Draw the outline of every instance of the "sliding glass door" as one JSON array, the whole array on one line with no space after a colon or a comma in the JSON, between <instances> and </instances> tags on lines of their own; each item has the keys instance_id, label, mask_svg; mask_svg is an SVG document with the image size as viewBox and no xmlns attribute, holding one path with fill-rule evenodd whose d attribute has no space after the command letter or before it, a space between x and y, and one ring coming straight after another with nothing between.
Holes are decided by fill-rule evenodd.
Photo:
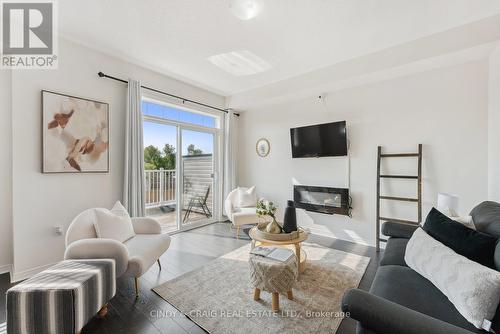
<instances>
[{"instance_id":1,"label":"sliding glass door","mask_svg":"<svg viewBox=\"0 0 500 334\"><path fill-rule=\"evenodd\" d=\"M144 117L144 152L146 195L146 213L159 221L164 232L172 232L201 225L214 220L215 216L218 188L214 177L217 173L218 159L218 147L220 132L218 128L219 121L216 116L185 110L156 101L144 99L142 105Z\"/></svg>"},{"instance_id":2,"label":"sliding glass door","mask_svg":"<svg viewBox=\"0 0 500 334\"><path fill-rule=\"evenodd\" d=\"M144 148L145 180L145 188L146 214L158 220L165 232L170 232L178 229L176 209L177 205L176 195L177 179L176 157L177 145L177 129L175 126L148 121L143 122L144 130Z\"/></svg>"},{"instance_id":3,"label":"sliding glass door","mask_svg":"<svg viewBox=\"0 0 500 334\"><path fill-rule=\"evenodd\" d=\"M214 208L213 204L214 182L214 144L215 142L213 133L183 129L181 130L182 151L182 166L183 174L182 191L182 196L184 212L182 220L182 224L185 226L213 217Z\"/></svg>"}]
</instances>

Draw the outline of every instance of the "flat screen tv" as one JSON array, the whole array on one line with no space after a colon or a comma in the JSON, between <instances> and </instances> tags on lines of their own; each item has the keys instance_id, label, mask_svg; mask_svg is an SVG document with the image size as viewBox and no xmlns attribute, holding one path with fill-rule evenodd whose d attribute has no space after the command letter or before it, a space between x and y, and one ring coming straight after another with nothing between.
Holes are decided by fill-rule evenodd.
<instances>
[{"instance_id":1,"label":"flat screen tv","mask_svg":"<svg viewBox=\"0 0 500 334\"><path fill-rule=\"evenodd\" d=\"M318 157L339 156L343 156L347 155L347 144L346 121L341 121L339 122L327 123L290 129L291 138L292 154L293 158Z\"/></svg>"}]
</instances>

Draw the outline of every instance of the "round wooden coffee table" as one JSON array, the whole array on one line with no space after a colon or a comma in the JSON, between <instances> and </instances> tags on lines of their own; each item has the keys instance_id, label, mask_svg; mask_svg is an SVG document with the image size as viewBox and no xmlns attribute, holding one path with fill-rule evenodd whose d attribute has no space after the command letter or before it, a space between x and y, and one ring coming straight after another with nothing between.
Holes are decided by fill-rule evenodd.
<instances>
[{"instance_id":1,"label":"round wooden coffee table","mask_svg":"<svg viewBox=\"0 0 500 334\"><path fill-rule=\"evenodd\" d=\"M258 227L254 227L249 231L249 235L252 240L251 249L255 248L257 245L266 246L271 246L291 248L287 246L294 246L292 248L295 252L297 261L298 269L299 274L305 271L306 265L306 261L307 255L305 251L301 250L301 243L308 239L308 233L300 228L299 232L298 237L294 239L288 240L283 240L279 241L266 239L261 237L256 233Z\"/></svg>"}]
</instances>

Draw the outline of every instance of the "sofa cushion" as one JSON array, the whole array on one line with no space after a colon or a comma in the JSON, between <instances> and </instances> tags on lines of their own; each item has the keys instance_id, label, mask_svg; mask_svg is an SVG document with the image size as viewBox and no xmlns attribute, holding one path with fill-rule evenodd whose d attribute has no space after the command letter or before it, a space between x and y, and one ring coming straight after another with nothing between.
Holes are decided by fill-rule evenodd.
<instances>
[{"instance_id":1,"label":"sofa cushion","mask_svg":"<svg viewBox=\"0 0 500 334\"><path fill-rule=\"evenodd\" d=\"M356 334L379 334L371 330L364 327L361 322L358 322L356 328Z\"/></svg>"},{"instance_id":2,"label":"sofa cushion","mask_svg":"<svg viewBox=\"0 0 500 334\"><path fill-rule=\"evenodd\" d=\"M156 260L169 248L170 242L170 236L166 234L138 234L124 243L129 252L129 262L127 270L124 275L126 276L142 274L153 265Z\"/></svg>"},{"instance_id":3,"label":"sofa cushion","mask_svg":"<svg viewBox=\"0 0 500 334\"><path fill-rule=\"evenodd\" d=\"M446 296L439 291L432 283L408 267L392 265L388 265L379 267L370 290L373 294L432 317L466 329L477 334L482 332L476 328L465 319L460 314Z\"/></svg>"},{"instance_id":4,"label":"sofa cushion","mask_svg":"<svg viewBox=\"0 0 500 334\"><path fill-rule=\"evenodd\" d=\"M382 234L388 237L405 238L409 239L417 228L420 227L420 224L410 224L387 221L382 224L382 229L381 227Z\"/></svg>"},{"instance_id":5,"label":"sofa cushion","mask_svg":"<svg viewBox=\"0 0 500 334\"><path fill-rule=\"evenodd\" d=\"M406 266L406 263L404 259L406 247L409 239L403 238L389 238L384 251L384 254L379 264L380 266L391 265L395 265Z\"/></svg>"},{"instance_id":6,"label":"sofa cushion","mask_svg":"<svg viewBox=\"0 0 500 334\"><path fill-rule=\"evenodd\" d=\"M496 268L496 269L500 271L500 241L498 241L496 246L494 260Z\"/></svg>"},{"instance_id":7,"label":"sofa cushion","mask_svg":"<svg viewBox=\"0 0 500 334\"><path fill-rule=\"evenodd\" d=\"M495 202L491 201L485 201L476 206L471 212L470 215L471 215L477 230L499 238L500 238L500 203ZM500 242L497 242L494 258L495 266L497 270L500 270Z\"/></svg>"},{"instance_id":8,"label":"sofa cushion","mask_svg":"<svg viewBox=\"0 0 500 334\"><path fill-rule=\"evenodd\" d=\"M432 237L457 253L483 265L495 269L494 257L497 238L487 234L470 229L451 219L434 208L432 208L427 217L423 227L424 231Z\"/></svg>"},{"instance_id":9,"label":"sofa cushion","mask_svg":"<svg viewBox=\"0 0 500 334\"><path fill-rule=\"evenodd\" d=\"M495 238L500 238L500 203L495 202L491 201L485 201L476 206L470 213L474 222L474 224L477 230L491 235L497 237Z\"/></svg>"},{"instance_id":10,"label":"sofa cushion","mask_svg":"<svg viewBox=\"0 0 500 334\"><path fill-rule=\"evenodd\" d=\"M257 224L258 222L258 217L256 213L256 207L248 207L244 208L238 208L233 212L232 221L235 226L239 226L249 224Z\"/></svg>"}]
</instances>

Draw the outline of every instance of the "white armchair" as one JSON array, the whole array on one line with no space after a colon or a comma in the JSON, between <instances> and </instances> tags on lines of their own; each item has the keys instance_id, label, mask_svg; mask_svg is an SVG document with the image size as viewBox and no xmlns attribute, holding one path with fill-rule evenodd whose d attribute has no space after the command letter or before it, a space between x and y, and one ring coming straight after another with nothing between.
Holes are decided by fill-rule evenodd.
<instances>
[{"instance_id":1,"label":"white armchair","mask_svg":"<svg viewBox=\"0 0 500 334\"><path fill-rule=\"evenodd\" d=\"M94 227L95 215L95 209L90 209L83 212L73 220L68 229L66 236L66 250L64 256L65 259L88 259L107 258L114 259L116 263L116 277L135 277L135 283L136 295L138 295L139 287L138 278L144 274L156 261L161 269L160 256L169 248L170 242L170 237L166 234L162 234L160 224L155 220L151 218L132 218L133 229L136 235L123 243L116 240L110 239L98 238Z\"/></svg>"},{"instance_id":2,"label":"white armchair","mask_svg":"<svg viewBox=\"0 0 500 334\"><path fill-rule=\"evenodd\" d=\"M238 239L241 226L246 225L254 225L259 223L259 219L262 221L268 221L268 217L259 218L256 211L256 207L257 203L252 207L239 207L239 192L238 187L228 194L227 198L226 198L224 207L226 215L236 229L236 235ZM245 190L247 188L242 188Z\"/></svg>"}]
</instances>

